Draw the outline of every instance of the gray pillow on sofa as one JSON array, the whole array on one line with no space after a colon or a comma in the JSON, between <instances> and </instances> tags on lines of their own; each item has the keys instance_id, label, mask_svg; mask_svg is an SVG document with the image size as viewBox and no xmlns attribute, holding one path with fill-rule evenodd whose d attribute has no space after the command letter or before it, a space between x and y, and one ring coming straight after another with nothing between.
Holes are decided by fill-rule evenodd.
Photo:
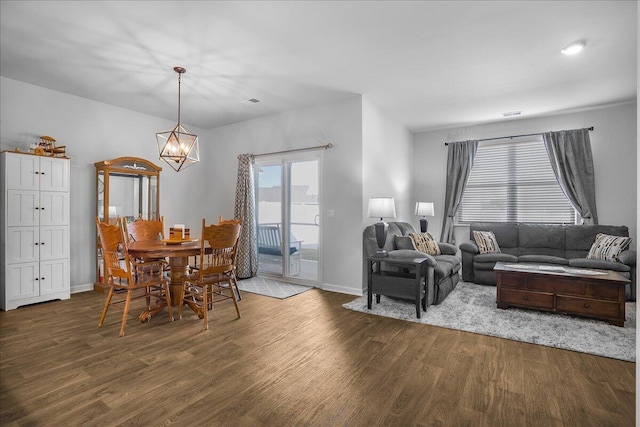
<instances>
[{"instance_id":1,"label":"gray pillow on sofa","mask_svg":"<svg viewBox=\"0 0 640 427\"><path fill-rule=\"evenodd\" d=\"M408 236L403 236L395 235L394 237L394 241L396 248L396 249L401 250L405 249L410 250L416 250L414 243L412 238Z\"/></svg>"}]
</instances>

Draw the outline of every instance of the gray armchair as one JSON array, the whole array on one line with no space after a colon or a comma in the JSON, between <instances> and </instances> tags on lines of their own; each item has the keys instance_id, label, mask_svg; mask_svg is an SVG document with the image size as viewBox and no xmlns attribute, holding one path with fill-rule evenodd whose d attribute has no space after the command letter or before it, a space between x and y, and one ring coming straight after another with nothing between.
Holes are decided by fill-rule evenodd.
<instances>
[{"instance_id":1,"label":"gray armchair","mask_svg":"<svg viewBox=\"0 0 640 427\"><path fill-rule=\"evenodd\" d=\"M429 291L427 305L438 304L444 300L449 293L453 290L460 279L461 259L457 255L457 250L456 246L448 243L438 242L442 255L430 255L411 249L403 243L403 239L397 237L404 237L417 232L411 224L403 222L390 222L386 240L384 247L390 257L406 257L410 258L419 257L427 258L430 271L427 277L427 284ZM363 231L364 255L363 263L365 268L363 277L367 277L366 257L373 256L378 248L374 226L370 225Z\"/></svg>"}]
</instances>

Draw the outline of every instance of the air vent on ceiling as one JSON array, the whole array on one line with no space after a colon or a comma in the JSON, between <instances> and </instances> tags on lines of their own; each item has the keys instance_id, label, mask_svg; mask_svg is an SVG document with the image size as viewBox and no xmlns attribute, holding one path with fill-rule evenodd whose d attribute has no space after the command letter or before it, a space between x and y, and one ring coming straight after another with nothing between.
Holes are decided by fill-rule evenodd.
<instances>
[{"instance_id":1,"label":"air vent on ceiling","mask_svg":"<svg viewBox=\"0 0 640 427\"><path fill-rule=\"evenodd\" d=\"M251 98L246 101L249 103L254 103L254 104L262 102L259 99L255 98Z\"/></svg>"},{"instance_id":2,"label":"air vent on ceiling","mask_svg":"<svg viewBox=\"0 0 640 427\"><path fill-rule=\"evenodd\" d=\"M521 111L513 111L509 112L506 112L502 113L502 116L505 117L510 117L519 116L523 114L523 112Z\"/></svg>"}]
</instances>

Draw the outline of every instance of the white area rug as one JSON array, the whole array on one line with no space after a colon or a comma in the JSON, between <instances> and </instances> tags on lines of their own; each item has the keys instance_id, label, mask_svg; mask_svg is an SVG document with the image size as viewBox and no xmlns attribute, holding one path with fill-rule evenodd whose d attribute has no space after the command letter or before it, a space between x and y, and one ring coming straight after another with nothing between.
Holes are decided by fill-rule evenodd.
<instances>
[{"instance_id":1,"label":"white area rug","mask_svg":"<svg viewBox=\"0 0 640 427\"><path fill-rule=\"evenodd\" d=\"M288 283L272 279L260 277L254 277L246 279L238 280L238 290L276 298L283 299L293 296L312 289L312 287Z\"/></svg>"},{"instance_id":2,"label":"white area rug","mask_svg":"<svg viewBox=\"0 0 640 427\"><path fill-rule=\"evenodd\" d=\"M422 319L416 319L415 305L411 302L382 296L380 304L376 304L374 295L371 311L367 309L367 299L366 295L344 305L345 308L366 313L492 336L586 353L634 362L636 358L636 303L626 302L626 319L624 328L610 325L606 322L538 311L511 308L504 310L496 308L496 287L460 282L455 289L441 304L430 306L426 312L422 312Z\"/></svg>"}]
</instances>

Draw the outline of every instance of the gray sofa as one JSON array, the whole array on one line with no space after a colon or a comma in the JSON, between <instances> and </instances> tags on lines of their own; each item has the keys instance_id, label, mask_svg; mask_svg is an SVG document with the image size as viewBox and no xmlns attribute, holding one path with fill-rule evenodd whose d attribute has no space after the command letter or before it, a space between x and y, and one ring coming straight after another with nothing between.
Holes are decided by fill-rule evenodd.
<instances>
[{"instance_id":1,"label":"gray sofa","mask_svg":"<svg viewBox=\"0 0 640 427\"><path fill-rule=\"evenodd\" d=\"M460 279L459 273L461 269L461 259L457 255L457 249L454 245L446 243L438 243L442 254L433 256L411 249L398 249L396 236L407 236L411 233L417 233L411 224L403 222L390 222L384 247L388 252L388 257L428 257L429 272L427 276L428 296L427 305L438 304L444 300L449 293L453 290ZM365 228L363 233L364 253L365 258L363 263L365 267L364 277L367 278L366 265L366 257L374 255L378 247L376 239L374 225Z\"/></svg>"},{"instance_id":2,"label":"gray sofa","mask_svg":"<svg viewBox=\"0 0 640 427\"><path fill-rule=\"evenodd\" d=\"M625 250L620 257L621 262L589 259L586 258L597 234L601 233L626 237L630 234L627 226L595 225L558 225L511 223L471 223L470 228L469 241L459 244L462 256L462 273L464 281L487 285L496 285L496 273L492 270L496 262L545 263L616 271L632 281L626 292L628 299L636 301L636 250ZM473 237L473 231L493 231L502 253L492 253L480 254Z\"/></svg>"}]
</instances>

